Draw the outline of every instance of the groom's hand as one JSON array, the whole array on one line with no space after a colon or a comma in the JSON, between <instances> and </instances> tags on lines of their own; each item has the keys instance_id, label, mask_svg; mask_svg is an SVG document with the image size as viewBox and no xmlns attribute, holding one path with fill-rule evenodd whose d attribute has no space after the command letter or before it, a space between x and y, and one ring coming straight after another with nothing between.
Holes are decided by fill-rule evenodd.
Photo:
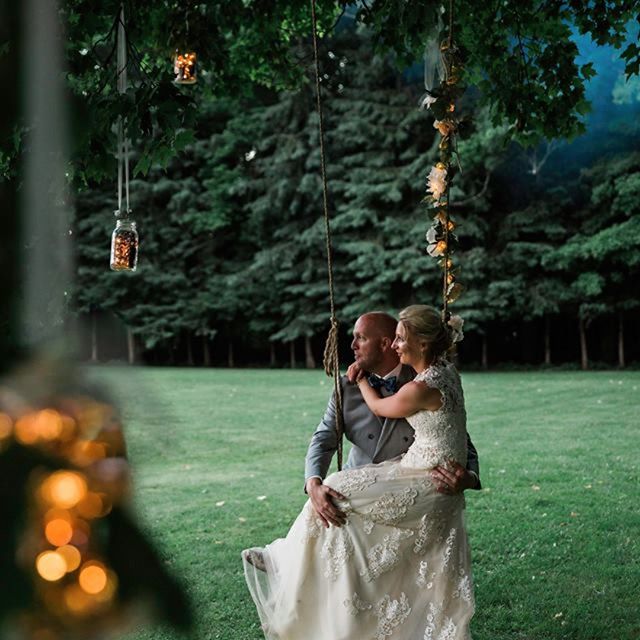
<instances>
[{"instance_id":1,"label":"groom's hand","mask_svg":"<svg viewBox=\"0 0 640 640\"><path fill-rule=\"evenodd\" d=\"M331 498L335 498L339 500L346 500L344 496L328 486L323 484L320 479L315 477L308 480L306 486L306 491L317 514L326 529L331 524L338 527L342 526L346 521L346 514L336 507Z\"/></svg>"},{"instance_id":2,"label":"groom's hand","mask_svg":"<svg viewBox=\"0 0 640 640\"><path fill-rule=\"evenodd\" d=\"M447 467L441 465L434 468L431 472L431 476L436 486L436 490L440 493L450 495L454 495L462 492L467 489L473 488L477 482L477 477L461 465L452 459Z\"/></svg>"}]
</instances>

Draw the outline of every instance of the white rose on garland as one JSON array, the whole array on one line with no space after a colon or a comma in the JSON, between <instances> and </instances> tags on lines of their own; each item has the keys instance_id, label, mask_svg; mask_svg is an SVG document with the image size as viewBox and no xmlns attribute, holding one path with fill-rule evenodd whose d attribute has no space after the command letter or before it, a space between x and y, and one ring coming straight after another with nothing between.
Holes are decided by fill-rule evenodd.
<instances>
[{"instance_id":1,"label":"white rose on garland","mask_svg":"<svg viewBox=\"0 0 640 640\"><path fill-rule=\"evenodd\" d=\"M432 168L427 178L427 191L431 194L435 201L439 201L443 194L445 193L447 185L447 171L440 163Z\"/></svg>"}]
</instances>

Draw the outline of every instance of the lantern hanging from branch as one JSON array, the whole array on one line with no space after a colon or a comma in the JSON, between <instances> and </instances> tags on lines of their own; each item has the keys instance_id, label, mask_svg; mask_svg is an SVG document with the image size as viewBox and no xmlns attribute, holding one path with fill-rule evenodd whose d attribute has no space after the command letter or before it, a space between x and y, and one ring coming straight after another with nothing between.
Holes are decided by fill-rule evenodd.
<instances>
[{"instance_id":1,"label":"lantern hanging from branch","mask_svg":"<svg viewBox=\"0 0 640 640\"><path fill-rule=\"evenodd\" d=\"M174 58L174 71L175 77L174 82L177 84L189 85L197 82L197 73L196 62L197 58L196 53L192 51L181 53L177 49Z\"/></svg>"},{"instance_id":2,"label":"lantern hanging from branch","mask_svg":"<svg viewBox=\"0 0 640 640\"><path fill-rule=\"evenodd\" d=\"M131 210L129 204L129 145L126 133L125 122L122 116L119 116L117 124L118 195L118 208L115 212L117 222L111 240L110 266L113 271L135 271L137 265L139 240L135 222L131 217ZM127 87L127 45L124 18L124 7L121 6L117 34L117 89L120 94L126 93ZM124 188L124 204L123 201L123 186Z\"/></svg>"},{"instance_id":3,"label":"lantern hanging from branch","mask_svg":"<svg viewBox=\"0 0 640 640\"><path fill-rule=\"evenodd\" d=\"M110 268L115 271L135 271L137 266L139 239L135 221L130 217L131 211L129 210L122 212L118 209L115 213L117 221L116 226L112 234Z\"/></svg>"}]
</instances>

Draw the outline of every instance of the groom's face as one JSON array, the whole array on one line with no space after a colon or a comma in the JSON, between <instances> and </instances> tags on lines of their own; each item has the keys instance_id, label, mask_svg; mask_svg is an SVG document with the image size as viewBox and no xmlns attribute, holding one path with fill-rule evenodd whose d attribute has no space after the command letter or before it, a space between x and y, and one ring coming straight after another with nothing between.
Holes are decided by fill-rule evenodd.
<instances>
[{"instance_id":1,"label":"groom's face","mask_svg":"<svg viewBox=\"0 0 640 640\"><path fill-rule=\"evenodd\" d=\"M353 339L351 345L354 355L354 359L361 369L371 372L376 372L383 365L385 358L385 352L389 350L390 341L388 337L385 337L374 319L364 316L356 321L353 332Z\"/></svg>"}]
</instances>

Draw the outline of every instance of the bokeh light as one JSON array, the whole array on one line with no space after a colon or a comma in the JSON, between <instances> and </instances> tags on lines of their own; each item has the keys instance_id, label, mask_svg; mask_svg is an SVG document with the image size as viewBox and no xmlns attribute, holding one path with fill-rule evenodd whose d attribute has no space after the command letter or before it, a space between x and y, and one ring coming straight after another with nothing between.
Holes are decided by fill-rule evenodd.
<instances>
[{"instance_id":1,"label":"bokeh light","mask_svg":"<svg viewBox=\"0 0 640 640\"><path fill-rule=\"evenodd\" d=\"M66 587L64 591L64 602L68 610L75 615L81 615L90 613L95 604L91 596L82 590L78 584L71 584Z\"/></svg>"},{"instance_id":2,"label":"bokeh light","mask_svg":"<svg viewBox=\"0 0 640 640\"><path fill-rule=\"evenodd\" d=\"M70 455L71 460L78 466L86 466L91 464L96 461L106 457L106 446L104 443L86 440L79 440L73 444Z\"/></svg>"},{"instance_id":3,"label":"bokeh light","mask_svg":"<svg viewBox=\"0 0 640 640\"><path fill-rule=\"evenodd\" d=\"M67 544L71 539L73 535L73 528L68 520L59 518L55 518L47 523L45 529L45 537L49 543L55 546L62 546Z\"/></svg>"},{"instance_id":4,"label":"bokeh light","mask_svg":"<svg viewBox=\"0 0 640 640\"><path fill-rule=\"evenodd\" d=\"M38 435L36 427L36 422L35 418L36 414L32 413L25 415L18 419L15 425L15 436L18 441L19 442L24 445L34 445L38 440Z\"/></svg>"},{"instance_id":5,"label":"bokeh light","mask_svg":"<svg viewBox=\"0 0 640 640\"><path fill-rule=\"evenodd\" d=\"M65 471L59 471L50 475L44 482L42 486L42 497L48 502L60 508L72 508L85 497L87 490L87 483L83 475L77 472Z\"/></svg>"},{"instance_id":6,"label":"bokeh light","mask_svg":"<svg viewBox=\"0 0 640 640\"><path fill-rule=\"evenodd\" d=\"M36 561L36 569L39 575L45 580L52 582L56 581L63 577L67 571L67 565L63 556L56 551L45 551L37 556Z\"/></svg>"},{"instance_id":7,"label":"bokeh light","mask_svg":"<svg viewBox=\"0 0 640 640\"><path fill-rule=\"evenodd\" d=\"M0 441L8 438L12 435L13 427L13 422L10 416L4 413L0 413Z\"/></svg>"},{"instance_id":8,"label":"bokeh light","mask_svg":"<svg viewBox=\"0 0 640 640\"><path fill-rule=\"evenodd\" d=\"M80 587L87 593L93 595L98 594L104 590L107 585L107 572L104 565L96 561L92 561L84 564L80 571L79 580Z\"/></svg>"},{"instance_id":9,"label":"bokeh light","mask_svg":"<svg viewBox=\"0 0 640 640\"><path fill-rule=\"evenodd\" d=\"M94 519L102 516L108 508L108 504L104 502L99 493L92 492L88 492L84 498L77 504L76 509L79 515L88 519Z\"/></svg>"},{"instance_id":10,"label":"bokeh light","mask_svg":"<svg viewBox=\"0 0 640 640\"><path fill-rule=\"evenodd\" d=\"M66 572L69 573L75 571L80 566L81 560L81 555L79 550L74 545L64 545L57 549L57 552L64 558L66 565Z\"/></svg>"}]
</instances>

